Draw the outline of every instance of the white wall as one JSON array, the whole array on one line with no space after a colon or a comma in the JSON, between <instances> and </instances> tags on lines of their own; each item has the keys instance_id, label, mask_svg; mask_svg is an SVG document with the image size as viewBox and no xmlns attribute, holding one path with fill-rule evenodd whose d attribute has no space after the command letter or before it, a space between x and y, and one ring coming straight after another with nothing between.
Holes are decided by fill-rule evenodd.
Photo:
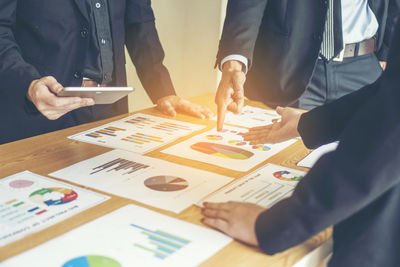
<instances>
[{"instance_id":1,"label":"white wall","mask_svg":"<svg viewBox=\"0 0 400 267\"><path fill-rule=\"evenodd\" d=\"M171 77L178 95L186 98L206 93L215 92L219 75L217 70L214 69L215 57L217 52L220 33L222 26L226 3L226 0L153 0L152 4L156 18L156 24L161 42L165 51L166 56L164 63L170 71ZM128 84L136 88L136 90L130 97L130 111L141 109L151 106L152 104L140 83L133 65L128 57L127 62Z\"/></svg>"}]
</instances>

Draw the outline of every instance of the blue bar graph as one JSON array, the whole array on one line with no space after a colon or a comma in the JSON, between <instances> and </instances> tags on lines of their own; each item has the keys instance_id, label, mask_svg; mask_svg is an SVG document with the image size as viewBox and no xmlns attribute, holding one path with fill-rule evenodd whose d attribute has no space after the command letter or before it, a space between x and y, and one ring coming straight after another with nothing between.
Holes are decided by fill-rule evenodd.
<instances>
[{"instance_id":1,"label":"blue bar graph","mask_svg":"<svg viewBox=\"0 0 400 267\"><path fill-rule=\"evenodd\" d=\"M164 259L171 255L183 247L191 242L191 241L175 235L159 230L154 231L141 226L135 224L131 224L131 226L139 230L141 230L141 234L147 236L149 243L148 245L144 245L136 243L133 245L136 247L147 251L153 253L154 257L161 259Z\"/></svg>"}]
</instances>

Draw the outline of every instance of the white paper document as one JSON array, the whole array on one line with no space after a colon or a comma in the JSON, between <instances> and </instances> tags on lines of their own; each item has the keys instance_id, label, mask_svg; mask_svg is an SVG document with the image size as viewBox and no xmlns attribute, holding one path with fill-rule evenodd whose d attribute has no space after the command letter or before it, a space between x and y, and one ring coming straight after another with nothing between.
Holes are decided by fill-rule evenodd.
<instances>
[{"instance_id":1,"label":"white paper document","mask_svg":"<svg viewBox=\"0 0 400 267\"><path fill-rule=\"evenodd\" d=\"M161 152L185 158L192 159L199 161L233 170L245 172L268 159L297 141L296 139L289 140L278 144L269 144L251 145L243 140L242 134L248 129L226 126L220 133L215 129L202 133L161 151Z\"/></svg>"},{"instance_id":2,"label":"white paper document","mask_svg":"<svg viewBox=\"0 0 400 267\"><path fill-rule=\"evenodd\" d=\"M174 120L159 117L140 113L138 113L131 116L74 135L69 137L74 140L100 145L113 148L126 150L141 154L145 153L167 144L179 138L205 128L205 126Z\"/></svg>"},{"instance_id":3,"label":"white paper document","mask_svg":"<svg viewBox=\"0 0 400 267\"><path fill-rule=\"evenodd\" d=\"M108 199L109 197L77 187L51 179L32 173L28 171L24 171L8 177L0 179L0 247L49 226L89 208L94 206Z\"/></svg>"},{"instance_id":4,"label":"white paper document","mask_svg":"<svg viewBox=\"0 0 400 267\"><path fill-rule=\"evenodd\" d=\"M128 205L86 224L46 243L14 257L2 263L2 267L12 267L31 266L52 267L123 267L146 266L196 266L213 255L232 241L232 239L216 231L182 221L133 205Z\"/></svg>"},{"instance_id":5,"label":"white paper document","mask_svg":"<svg viewBox=\"0 0 400 267\"><path fill-rule=\"evenodd\" d=\"M250 128L260 126L264 126L270 124L275 120L282 118L275 110L264 109L251 106L244 106L240 114L235 114L231 112L226 112L224 123ZM216 116L211 119L213 120L217 120Z\"/></svg>"},{"instance_id":6,"label":"white paper document","mask_svg":"<svg viewBox=\"0 0 400 267\"><path fill-rule=\"evenodd\" d=\"M290 196L298 182L301 180L306 173L304 172L272 164L266 164L265 166L244 177L241 178L212 194L199 202L198 205L202 206L202 202L227 202L231 201L240 202L250 202L268 208L272 206L279 201Z\"/></svg>"},{"instance_id":7,"label":"white paper document","mask_svg":"<svg viewBox=\"0 0 400 267\"><path fill-rule=\"evenodd\" d=\"M131 152L120 150L114 150L55 172L49 175L59 178L70 181L137 201L159 208L171 211L178 213L193 204L197 202L206 195L218 189L232 180L232 178L175 164L157 159L138 155Z\"/></svg>"},{"instance_id":8,"label":"white paper document","mask_svg":"<svg viewBox=\"0 0 400 267\"><path fill-rule=\"evenodd\" d=\"M299 162L298 162L297 166L309 168L312 168L313 166L319 159L321 157L325 154L333 151L336 150L337 147L339 143L338 142L334 142L332 143L331 143L321 146L314 150L302 160Z\"/></svg>"}]
</instances>

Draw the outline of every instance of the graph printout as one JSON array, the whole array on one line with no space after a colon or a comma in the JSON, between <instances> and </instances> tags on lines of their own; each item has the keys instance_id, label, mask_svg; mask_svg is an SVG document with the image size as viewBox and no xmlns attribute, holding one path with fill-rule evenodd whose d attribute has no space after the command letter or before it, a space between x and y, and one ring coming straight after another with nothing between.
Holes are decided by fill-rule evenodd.
<instances>
[{"instance_id":1,"label":"graph printout","mask_svg":"<svg viewBox=\"0 0 400 267\"><path fill-rule=\"evenodd\" d=\"M108 197L97 193L86 190L32 173L28 171L24 171L8 177L0 179L0 246L1 246L49 226L102 202L108 199Z\"/></svg>"},{"instance_id":2,"label":"graph printout","mask_svg":"<svg viewBox=\"0 0 400 267\"><path fill-rule=\"evenodd\" d=\"M231 112L227 112L225 118L224 123L250 128L260 126L264 126L270 124L275 120L282 118L275 110L264 109L250 106L244 106L240 114L235 114ZM213 120L217 120L216 116L211 119Z\"/></svg>"},{"instance_id":3,"label":"graph printout","mask_svg":"<svg viewBox=\"0 0 400 267\"><path fill-rule=\"evenodd\" d=\"M121 267L144 266L196 266L210 257L231 242L232 239L216 231L182 221L133 205L128 205L86 224L46 243L14 257L2 263L2 267L11 267L32 266L32 261L36 266L51 267L57 266L64 267Z\"/></svg>"},{"instance_id":4,"label":"graph printout","mask_svg":"<svg viewBox=\"0 0 400 267\"><path fill-rule=\"evenodd\" d=\"M193 204L197 203L200 199L223 186L233 179L224 176L179 165L157 159L139 155L128 151L118 150L114 150L87 160L50 174L55 177L67 180L100 190L131 199L163 209L169 210L178 213Z\"/></svg>"},{"instance_id":5,"label":"graph printout","mask_svg":"<svg viewBox=\"0 0 400 267\"><path fill-rule=\"evenodd\" d=\"M248 129L225 126L223 130L219 132L215 129L205 132L181 142L162 151L164 153L190 159L194 159L199 161L242 172L247 171L284 149L295 142L295 139L276 144L269 144L251 145L247 142L243 141L242 133L247 132Z\"/></svg>"},{"instance_id":6,"label":"graph printout","mask_svg":"<svg viewBox=\"0 0 400 267\"><path fill-rule=\"evenodd\" d=\"M162 146L179 138L187 135L204 128L205 126L163 118L155 116L139 113L133 115L120 120L109 123L93 129L70 136L69 138L80 141L104 146L114 148L126 150L141 154L148 152Z\"/></svg>"},{"instance_id":7,"label":"graph printout","mask_svg":"<svg viewBox=\"0 0 400 267\"><path fill-rule=\"evenodd\" d=\"M226 202L230 201L241 202L250 202L264 207L269 208L282 199L289 197L297 184L303 177L306 173L301 171L288 168L272 164L266 164L265 166L244 177L241 178L212 194L199 202L200 207L203 202Z\"/></svg>"}]
</instances>

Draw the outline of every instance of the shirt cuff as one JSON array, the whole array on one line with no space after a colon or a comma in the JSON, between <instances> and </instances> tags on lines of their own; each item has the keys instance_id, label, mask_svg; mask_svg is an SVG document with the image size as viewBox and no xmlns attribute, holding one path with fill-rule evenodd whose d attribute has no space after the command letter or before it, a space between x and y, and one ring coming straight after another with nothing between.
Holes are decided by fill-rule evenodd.
<instances>
[{"instance_id":1,"label":"shirt cuff","mask_svg":"<svg viewBox=\"0 0 400 267\"><path fill-rule=\"evenodd\" d=\"M222 60L220 64L219 69L222 70L222 66L225 65L223 64L230 60L234 60L238 61L242 63L242 71L246 74L247 74L248 68L248 59L245 57L241 55L235 54L231 54L233 55L229 55L223 59Z\"/></svg>"}]
</instances>

